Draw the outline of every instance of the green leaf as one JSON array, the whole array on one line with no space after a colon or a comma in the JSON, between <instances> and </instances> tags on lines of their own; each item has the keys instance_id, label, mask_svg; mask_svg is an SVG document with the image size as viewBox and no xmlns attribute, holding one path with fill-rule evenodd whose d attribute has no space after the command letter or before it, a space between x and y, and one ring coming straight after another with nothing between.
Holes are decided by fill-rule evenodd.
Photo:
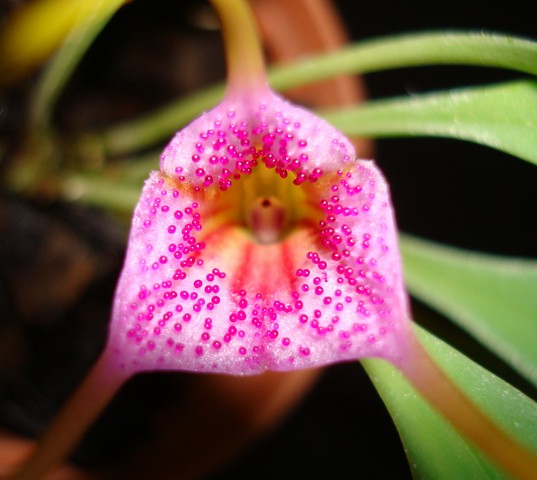
<instances>
[{"instance_id":1,"label":"green leaf","mask_svg":"<svg viewBox=\"0 0 537 480\"><path fill-rule=\"evenodd\" d=\"M537 260L503 257L471 252L444 246L402 234L401 247L404 263L405 280L410 293L447 316L469 332L537 386Z\"/></svg>"},{"instance_id":2,"label":"green leaf","mask_svg":"<svg viewBox=\"0 0 537 480\"><path fill-rule=\"evenodd\" d=\"M399 35L357 43L339 51L312 56L288 66L270 69L269 80L274 89L283 90L344 74L360 74L396 68L440 64L465 65L504 68L537 75L537 43L527 40L504 35L477 33L466 33L441 32ZM224 89L221 84L210 89L204 90L186 99L180 99L141 118L115 126L102 135L103 148L110 154L122 154L146 147L170 135L206 109L211 108L222 96Z\"/></svg>"},{"instance_id":3,"label":"green leaf","mask_svg":"<svg viewBox=\"0 0 537 480\"><path fill-rule=\"evenodd\" d=\"M117 125L102 133L101 140L104 149L110 155L129 153L152 145L173 133L179 128L185 125L204 111L212 108L222 97L224 93L224 85L217 85L181 99L143 117Z\"/></svg>"},{"instance_id":4,"label":"green leaf","mask_svg":"<svg viewBox=\"0 0 537 480\"><path fill-rule=\"evenodd\" d=\"M59 191L63 199L89 205L105 208L119 212L131 214L139 199L141 189L150 171L159 169L159 151L153 151L138 157L132 157L123 161L112 162L107 165L98 173L85 171L73 172L65 172L58 180Z\"/></svg>"},{"instance_id":5,"label":"green leaf","mask_svg":"<svg viewBox=\"0 0 537 480\"><path fill-rule=\"evenodd\" d=\"M506 479L509 478L465 440L415 392L402 375L391 364L379 359L361 361L391 414L402 440L414 478L435 480ZM484 369L443 342L416 326L418 337L437 362L466 393L477 404L503 428L528 447L537 450L537 404L510 385Z\"/></svg>"},{"instance_id":6,"label":"green leaf","mask_svg":"<svg viewBox=\"0 0 537 480\"><path fill-rule=\"evenodd\" d=\"M127 213L131 213L140 197L140 192L143 185L142 181L137 184L133 184L123 181L119 181L115 175L110 179L108 175L98 174L72 174L63 176L59 185L62 198L68 201L74 201L84 204L104 208L110 211L114 211ZM147 175L150 170L146 170L146 177Z\"/></svg>"},{"instance_id":7,"label":"green leaf","mask_svg":"<svg viewBox=\"0 0 537 480\"><path fill-rule=\"evenodd\" d=\"M83 0L76 3L76 15L72 18L69 32L44 73L37 86L31 108L31 120L33 129L45 126L50 122L50 118L56 101L77 65L96 37L117 10L124 4L126 0ZM60 17L62 12L68 5L71 9L73 2L49 1L40 3L46 8L46 16L43 12L42 24L46 26L54 23L53 18Z\"/></svg>"},{"instance_id":8,"label":"green leaf","mask_svg":"<svg viewBox=\"0 0 537 480\"><path fill-rule=\"evenodd\" d=\"M431 136L452 138L470 141L497 149L519 157L537 165L537 81L518 81L491 86L459 89L446 92L422 95L416 97L374 101L355 108L322 113L328 121L348 135L376 137L401 136Z\"/></svg>"},{"instance_id":9,"label":"green leaf","mask_svg":"<svg viewBox=\"0 0 537 480\"><path fill-rule=\"evenodd\" d=\"M286 89L344 74L362 74L398 68L431 65L466 65L502 68L537 75L537 42L500 34L465 32L423 32L385 37L360 42L333 53L324 54L305 59L290 66L272 70L270 76L271 85L277 89Z\"/></svg>"}]
</instances>

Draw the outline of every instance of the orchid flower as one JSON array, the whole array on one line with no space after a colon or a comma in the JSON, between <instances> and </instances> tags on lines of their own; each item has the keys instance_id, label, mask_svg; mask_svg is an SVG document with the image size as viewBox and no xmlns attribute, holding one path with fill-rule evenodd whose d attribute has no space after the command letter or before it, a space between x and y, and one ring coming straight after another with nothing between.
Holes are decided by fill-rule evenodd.
<instances>
[{"instance_id":1,"label":"orchid flower","mask_svg":"<svg viewBox=\"0 0 537 480\"><path fill-rule=\"evenodd\" d=\"M149 175L134 214L124 267L117 287L107 343L100 359L46 434L32 457L14 478L36 479L59 462L125 381L137 372L169 370L249 376L269 370L293 370L377 356L394 364L447 419L510 474L528 480L537 469L537 458L499 429L449 381L414 336L403 278L394 213L386 180L372 160L358 160L352 143L325 121L277 96L267 85L261 50L246 2L242 0L212 0L221 19L228 60L228 89L222 102L175 135L160 157L160 170Z\"/></svg>"}]
</instances>

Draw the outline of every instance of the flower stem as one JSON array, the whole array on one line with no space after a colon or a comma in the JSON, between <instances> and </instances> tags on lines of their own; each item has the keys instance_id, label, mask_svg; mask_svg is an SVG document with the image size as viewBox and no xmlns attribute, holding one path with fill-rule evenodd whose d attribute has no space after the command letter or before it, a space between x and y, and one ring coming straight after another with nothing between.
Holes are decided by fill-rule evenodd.
<instances>
[{"instance_id":1,"label":"flower stem","mask_svg":"<svg viewBox=\"0 0 537 480\"><path fill-rule=\"evenodd\" d=\"M228 71L228 91L232 92L236 90L247 91L267 84L262 47L257 32L253 15L247 2L243 0L210 0L220 19L224 41Z\"/></svg>"},{"instance_id":2,"label":"flower stem","mask_svg":"<svg viewBox=\"0 0 537 480\"><path fill-rule=\"evenodd\" d=\"M502 430L450 380L413 335L412 344L402 361L397 362L397 367L417 391L461 433L501 468L515 478L522 480L534 480L537 469L537 456Z\"/></svg>"},{"instance_id":3,"label":"flower stem","mask_svg":"<svg viewBox=\"0 0 537 480\"><path fill-rule=\"evenodd\" d=\"M89 372L81 385L64 406L41 439L25 464L12 476L10 480L37 480L55 467L59 465L81 438L88 427L101 413L128 377L111 373L105 352Z\"/></svg>"}]
</instances>

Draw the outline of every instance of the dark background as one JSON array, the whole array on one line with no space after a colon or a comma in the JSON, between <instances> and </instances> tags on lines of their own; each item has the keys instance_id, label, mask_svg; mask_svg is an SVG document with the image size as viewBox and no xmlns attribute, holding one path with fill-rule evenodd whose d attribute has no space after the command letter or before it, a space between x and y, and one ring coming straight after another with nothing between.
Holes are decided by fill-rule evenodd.
<instances>
[{"instance_id":1,"label":"dark background","mask_svg":"<svg viewBox=\"0 0 537 480\"><path fill-rule=\"evenodd\" d=\"M42 202L4 193L2 200L2 261L0 290L2 375L0 385L0 423L22 433L36 436L97 354L103 340L114 283L121 264L123 233L109 214L57 202ZM452 140L432 139L391 139L376 142L376 159L390 181L398 222L402 230L466 248L511 255L536 256L537 234L534 209L536 202L537 169L527 163L487 148ZM195 1L138 0L121 9L85 58L60 102L55 122L67 131L87 128L131 117L220 78L224 70L217 32L204 31L189 16ZM329 367L319 383L282 427L252 447L227 468L210 478L293 478L297 480L327 478L404 479L410 476L402 447L386 410L359 364ZM536 38L536 7L524 2L501 3L462 1L438 2L412 1L388 3L341 0L335 2L354 40L417 30L460 29L514 33ZM98 266L73 300L54 308L39 298L35 308L20 309L19 285L32 279L43 263L34 252L43 245L43 238L62 239L77 253L90 253L91 262ZM156 403L143 394L148 391L165 394L169 389L169 374L137 378L126 387L74 457L86 465L99 464L129 436L131 442L141 441L139 432L129 430L127 419L132 412ZM493 82L523 77L509 72L465 67L427 67L371 74L364 77L370 97L375 98ZM418 302L413 307L426 326L535 397L536 391L508 368L456 328ZM7 108L2 127L13 134L24 125L25 88L1 98ZM31 258L27 270L20 273L19 262ZM100 318L97 328L90 318Z\"/></svg>"}]
</instances>

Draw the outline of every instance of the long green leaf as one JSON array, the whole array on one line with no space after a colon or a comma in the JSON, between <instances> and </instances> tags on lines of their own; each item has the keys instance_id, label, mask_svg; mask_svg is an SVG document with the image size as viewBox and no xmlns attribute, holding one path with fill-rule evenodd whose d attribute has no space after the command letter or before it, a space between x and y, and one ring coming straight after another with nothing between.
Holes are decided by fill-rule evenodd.
<instances>
[{"instance_id":1,"label":"long green leaf","mask_svg":"<svg viewBox=\"0 0 537 480\"><path fill-rule=\"evenodd\" d=\"M537 81L518 81L493 86L459 89L446 92L422 95L415 97L375 101L356 108L323 113L328 121L348 135L375 137L414 136L432 136L453 138L475 142L512 154L537 165Z\"/></svg>"},{"instance_id":2,"label":"long green leaf","mask_svg":"<svg viewBox=\"0 0 537 480\"><path fill-rule=\"evenodd\" d=\"M110 155L129 153L155 144L189 122L204 111L214 107L224 94L224 85L218 85L193 94L188 97L172 103L148 115L138 119L117 125L106 131L101 136L101 142L106 152Z\"/></svg>"},{"instance_id":3,"label":"long green leaf","mask_svg":"<svg viewBox=\"0 0 537 480\"><path fill-rule=\"evenodd\" d=\"M291 66L273 70L270 76L271 84L278 89L286 89L343 74L362 74L398 68L431 65L466 65L503 68L537 75L537 42L500 34L465 32L423 32L385 37L360 42L334 53L325 54L305 59Z\"/></svg>"},{"instance_id":4,"label":"long green leaf","mask_svg":"<svg viewBox=\"0 0 537 480\"><path fill-rule=\"evenodd\" d=\"M443 313L465 329L536 385L537 379L537 260L508 258L460 250L404 235L401 239L406 284L411 294Z\"/></svg>"},{"instance_id":5,"label":"long green leaf","mask_svg":"<svg viewBox=\"0 0 537 480\"><path fill-rule=\"evenodd\" d=\"M417 479L443 480L500 479L508 479L505 475L468 443L438 414L418 395L396 369L382 360L375 359L362 362L389 411L402 439L413 475ZM510 385L479 366L449 346L425 331L417 328L418 337L439 364L473 400L503 428L532 449L537 450L537 404Z\"/></svg>"},{"instance_id":6,"label":"long green leaf","mask_svg":"<svg viewBox=\"0 0 537 480\"><path fill-rule=\"evenodd\" d=\"M396 68L439 64L472 65L510 69L530 74L537 75L537 43L527 40L504 35L477 33L438 32L401 35L361 42L339 51L310 57L289 66L270 69L269 80L274 89L283 90L344 74L360 74ZM179 99L165 107L136 120L118 125L105 132L102 139L105 150L111 154L122 154L146 147L168 136L206 109L211 107L224 94L222 85L203 91L186 99Z\"/></svg>"},{"instance_id":7,"label":"long green leaf","mask_svg":"<svg viewBox=\"0 0 537 480\"><path fill-rule=\"evenodd\" d=\"M82 171L78 172L67 172L59 178L58 186L62 198L69 201L74 201L84 204L105 208L130 215L139 199L141 188L150 171L158 169L160 152L154 151L126 161L109 163L100 173Z\"/></svg>"},{"instance_id":8,"label":"long green leaf","mask_svg":"<svg viewBox=\"0 0 537 480\"><path fill-rule=\"evenodd\" d=\"M104 208L110 211L114 211L126 213L131 213L139 198L141 189L143 185L143 181L133 185L132 183L119 181L114 177L92 174L72 174L63 176L59 182L60 192L63 198L69 201L75 201L79 203ZM151 170L147 169L147 173Z\"/></svg>"},{"instance_id":9,"label":"long green leaf","mask_svg":"<svg viewBox=\"0 0 537 480\"><path fill-rule=\"evenodd\" d=\"M126 0L83 0L78 7L80 11L74 19L72 30L69 34L45 71L37 87L32 104L31 113L32 128L39 126L45 126L49 123L56 100L84 54L91 45L96 37L114 14ZM62 8L61 2L52 3L50 8ZM55 13L51 11L49 15Z\"/></svg>"}]
</instances>

